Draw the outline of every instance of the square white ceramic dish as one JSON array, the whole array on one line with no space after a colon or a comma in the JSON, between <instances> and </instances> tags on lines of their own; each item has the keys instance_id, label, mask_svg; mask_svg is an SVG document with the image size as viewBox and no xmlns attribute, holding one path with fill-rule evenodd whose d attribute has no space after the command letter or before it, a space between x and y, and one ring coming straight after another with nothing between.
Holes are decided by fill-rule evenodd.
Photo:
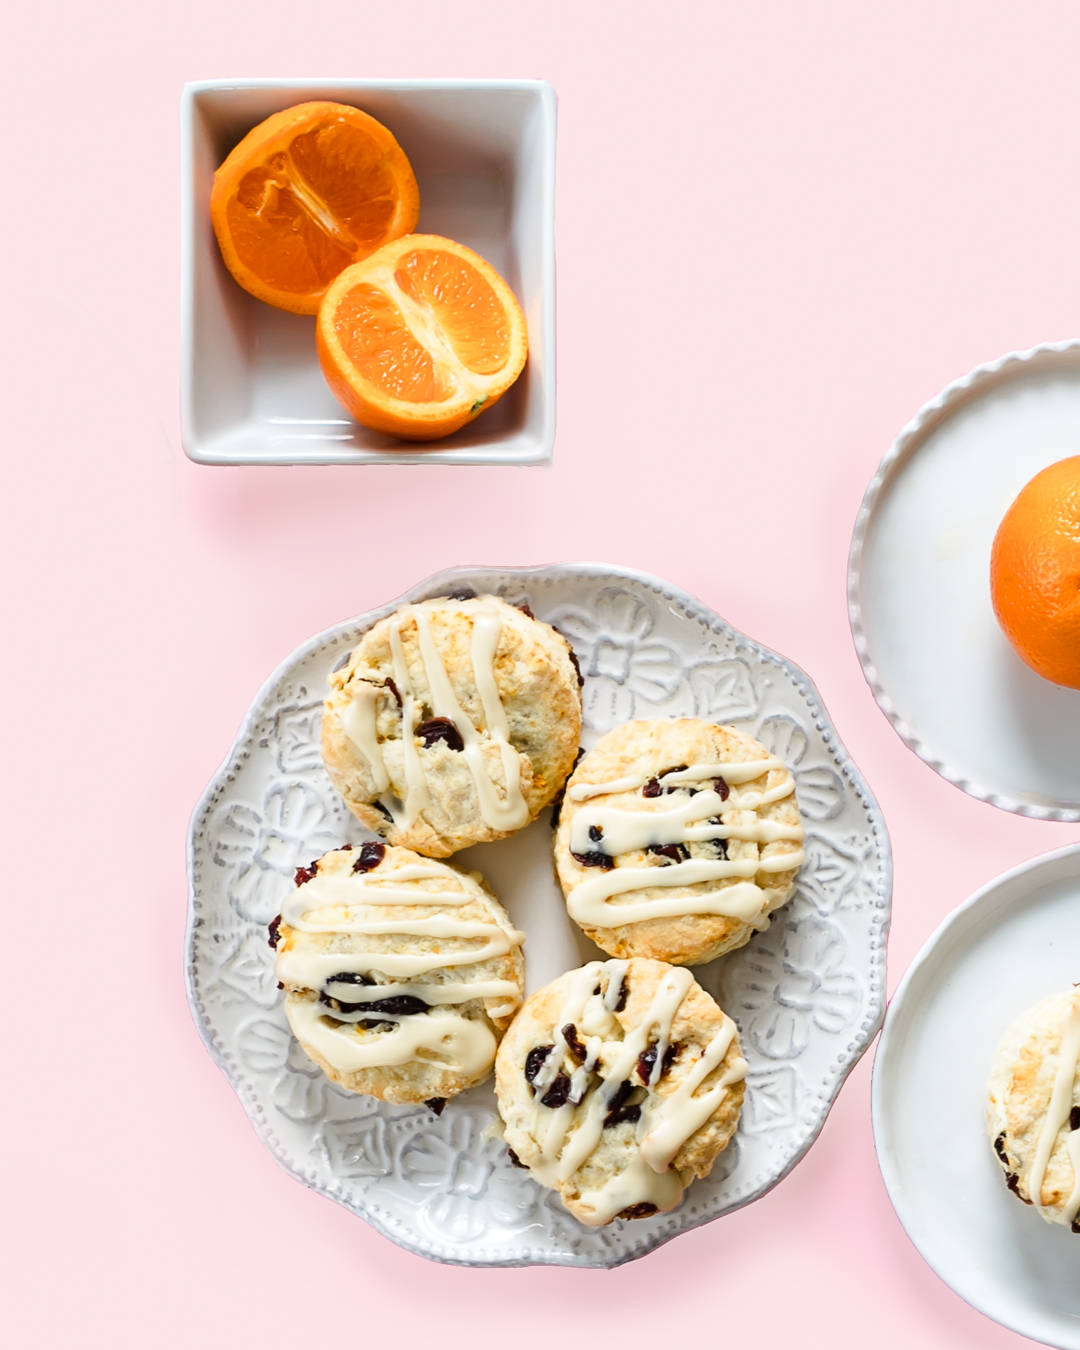
<instances>
[{"instance_id":1,"label":"square white ceramic dish","mask_svg":"<svg viewBox=\"0 0 1080 1350\"><path fill-rule=\"evenodd\" d=\"M182 443L189 458L207 464L439 463L533 465L550 461L555 432L554 231L555 94L545 81L389 80L295 80L205 81L186 85L181 104L182 186ZM357 105L387 125L411 160L422 196L418 231L444 235L475 249L500 272L522 302L531 348L525 372L495 408L452 436L423 448L360 427L339 405L324 382L315 353L314 318L283 312L251 297L237 285L222 262L210 222L209 197L214 170L248 130L276 111L316 98Z\"/></svg>"}]
</instances>

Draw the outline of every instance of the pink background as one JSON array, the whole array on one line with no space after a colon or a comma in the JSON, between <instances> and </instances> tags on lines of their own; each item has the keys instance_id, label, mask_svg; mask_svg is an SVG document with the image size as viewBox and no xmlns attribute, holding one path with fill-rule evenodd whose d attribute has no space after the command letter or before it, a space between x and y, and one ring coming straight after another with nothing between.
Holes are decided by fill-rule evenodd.
<instances>
[{"instance_id":1,"label":"pink background","mask_svg":"<svg viewBox=\"0 0 1080 1350\"><path fill-rule=\"evenodd\" d=\"M766 1199L618 1271L450 1269L412 1257L277 1169L193 1029L182 983L186 819L264 677L301 640L453 563L535 564L582 557L632 565L669 579L808 671L884 809L897 859L890 988L943 915L1002 868L1080 838L1080 827L1028 822L967 799L909 754L873 705L847 631L844 580L850 529L866 482L901 424L948 380L1006 350L1073 335L1080 272L1076 5L973 0L549 3L193 0L38 2L8 14L4 152L5 570L13 584L7 666L22 677L10 696L6 730L8 1026L3 1324L17 1346L189 1347L375 1340L449 1350L499 1341L534 1350L565 1340L604 1345L676 1334L768 1347L1002 1347L1022 1341L969 1309L926 1268L895 1219L877 1170L869 1121L870 1053L854 1073L808 1158ZM178 440L178 99L186 79L243 76L543 76L558 92L559 428L553 469L205 469L186 462Z\"/></svg>"}]
</instances>

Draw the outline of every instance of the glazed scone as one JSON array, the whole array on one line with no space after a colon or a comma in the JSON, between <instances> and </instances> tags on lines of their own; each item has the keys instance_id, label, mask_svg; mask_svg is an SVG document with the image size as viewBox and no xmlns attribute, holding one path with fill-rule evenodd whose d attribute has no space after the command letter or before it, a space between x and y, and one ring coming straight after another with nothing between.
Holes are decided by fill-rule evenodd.
<instances>
[{"instance_id":1,"label":"glazed scone","mask_svg":"<svg viewBox=\"0 0 1080 1350\"><path fill-rule=\"evenodd\" d=\"M698 965L745 944L793 894L796 871L803 861L803 836L791 772L757 740L737 730L696 719L631 721L606 734L581 760L568 783L554 840L555 866L570 915L600 948L617 957L644 956L679 964Z\"/></svg>"},{"instance_id":2,"label":"glazed scone","mask_svg":"<svg viewBox=\"0 0 1080 1350\"><path fill-rule=\"evenodd\" d=\"M987 1122L989 1134L1009 1188L1025 1203L1032 1204L1046 1222L1068 1225L1080 1234L1080 994L1076 987L1044 1000L1018 1018L1007 1030L995 1053L988 1093Z\"/></svg>"},{"instance_id":3,"label":"glazed scone","mask_svg":"<svg viewBox=\"0 0 1080 1350\"><path fill-rule=\"evenodd\" d=\"M746 1069L734 1023L684 969L646 958L592 963L564 975L526 1000L503 1040L496 1061L496 1089L507 1142L516 1161L529 1168L539 1182L559 1192L566 1209L586 1225L599 1226L618 1218L634 1219L673 1209L694 1177L705 1177L735 1131L742 1102Z\"/></svg>"},{"instance_id":4,"label":"glazed scone","mask_svg":"<svg viewBox=\"0 0 1080 1350\"><path fill-rule=\"evenodd\" d=\"M530 822L561 788L573 764L581 728L580 679L570 646L552 627L496 597L443 598L405 606L367 631L343 668L332 673L322 724L322 757L333 782L358 820L391 843L434 857L445 857L473 843L502 839Z\"/></svg>"},{"instance_id":5,"label":"glazed scone","mask_svg":"<svg viewBox=\"0 0 1080 1350\"><path fill-rule=\"evenodd\" d=\"M285 1011L292 1030L305 1052L335 1082L352 1091L396 1103L427 1103L440 1110L444 1100L485 1079L492 1068L498 1041L523 995L522 937L477 873L467 874L404 849L369 843L333 850L296 874L297 885L270 929L278 979L286 990Z\"/></svg>"}]
</instances>

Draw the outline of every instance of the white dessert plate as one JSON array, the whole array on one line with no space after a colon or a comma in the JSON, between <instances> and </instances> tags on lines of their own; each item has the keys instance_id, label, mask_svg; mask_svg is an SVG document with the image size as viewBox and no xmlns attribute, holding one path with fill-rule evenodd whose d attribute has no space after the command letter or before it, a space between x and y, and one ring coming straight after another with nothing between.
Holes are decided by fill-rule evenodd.
<instances>
[{"instance_id":1,"label":"white dessert plate","mask_svg":"<svg viewBox=\"0 0 1080 1350\"><path fill-rule=\"evenodd\" d=\"M1008 354L948 386L904 428L867 490L854 532L849 569L850 620L860 660L878 702L906 744L949 782L1003 809L1045 819L1080 821L1080 692L1045 682L1019 659L999 629L991 607L989 585L990 545L1005 511L1026 482L1048 464L1080 453L1080 341L1068 341Z\"/></svg>"},{"instance_id":2,"label":"white dessert plate","mask_svg":"<svg viewBox=\"0 0 1080 1350\"><path fill-rule=\"evenodd\" d=\"M1080 980L1080 843L1034 859L998 877L957 908L933 934L907 972L891 1002L876 1056L873 1081L873 1126L879 1162L892 1203L911 1240L936 1273L967 1302L992 1319L1028 1337L1065 1350L1080 1350L1080 1239L1065 1226L1049 1225L1008 1191L985 1126L986 1093L993 1053L1007 1025L1034 1004Z\"/></svg>"},{"instance_id":3,"label":"white dessert plate","mask_svg":"<svg viewBox=\"0 0 1080 1350\"><path fill-rule=\"evenodd\" d=\"M231 751L194 812L190 837L190 912L186 969L191 1008L209 1049L236 1090L267 1148L292 1175L351 1209L400 1246L436 1260L471 1265L508 1266L542 1263L610 1267L642 1255L676 1235L762 1196L791 1169L813 1142L848 1071L876 1033L884 1008L885 944L892 890L887 833L870 793L839 741L812 685L799 669L739 634L690 595L641 573L586 563L529 569L458 568L432 577L396 601L325 631L290 655L259 693ZM426 1108L389 1106L336 1088L305 1056L290 1035L276 985L266 927L292 886L293 871L330 848L369 837L348 813L320 764L319 727L327 674L372 624L404 602L442 595L466 586L530 605L536 616L556 624L576 649L584 677L585 743L630 718L693 715L739 725L759 738L792 767L808 836L796 896L747 947L694 972L737 1021L750 1068L739 1131L706 1180L694 1183L675 1212L592 1231L573 1219L554 1196L508 1162L490 1084L463 1093L437 1117ZM548 813L511 839L468 849L454 859L481 870L527 937L525 952L529 992L601 953L572 926L553 875Z\"/></svg>"},{"instance_id":4,"label":"white dessert plate","mask_svg":"<svg viewBox=\"0 0 1080 1350\"><path fill-rule=\"evenodd\" d=\"M554 91L544 80L257 80L205 81L186 85L181 104L182 196L182 310L181 437L188 457L206 464L448 463L529 465L550 461L555 433L555 364L554 188L556 107ZM221 258L208 213L213 172L247 132L271 114L308 100L331 100L356 106L385 123L408 155L422 195L418 231L448 236L478 252L506 279L522 304L529 335L529 359L523 374L495 407L458 432L425 448L362 428L339 405L324 381L315 351L315 318L281 311L250 296L233 280Z\"/></svg>"}]
</instances>

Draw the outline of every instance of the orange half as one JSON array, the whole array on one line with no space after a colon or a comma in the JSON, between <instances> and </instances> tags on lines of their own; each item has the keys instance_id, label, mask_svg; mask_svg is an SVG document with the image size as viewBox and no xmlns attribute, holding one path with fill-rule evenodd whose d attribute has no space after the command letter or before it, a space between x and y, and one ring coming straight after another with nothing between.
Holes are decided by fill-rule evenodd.
<instances>
[{"instance_id":1,"label":"orange half","mask_svg":"<svg viewBox=\"0 0 1080 1350\"><path fill-rule=\"evenodd\" d=\"M340 274L326 293L317 320L317 348L324 375L339 401L363 426L411 440L430 440L449 435L493 405L516 380L526 362L528 346L524 314L508 285L484 259L463 245L436 235L411 235L395 241Z\"/></svg>"},{"instance_id":2,"label":"orange half","mask_svg":"<svg viewBox=\"0 0 1080 1350\"><path fill-rule=\"evenodd\" d=\"M419 192L409 161L389 130L369 115L353 107L330 102L312 102L294 106L263 121L239 143L216 172L211 197L211 219L225 263L239 284L263 301L295 313L314 314L330 283L346 268L414 229L419 215Z\"/></svg>"}]
</instances>

